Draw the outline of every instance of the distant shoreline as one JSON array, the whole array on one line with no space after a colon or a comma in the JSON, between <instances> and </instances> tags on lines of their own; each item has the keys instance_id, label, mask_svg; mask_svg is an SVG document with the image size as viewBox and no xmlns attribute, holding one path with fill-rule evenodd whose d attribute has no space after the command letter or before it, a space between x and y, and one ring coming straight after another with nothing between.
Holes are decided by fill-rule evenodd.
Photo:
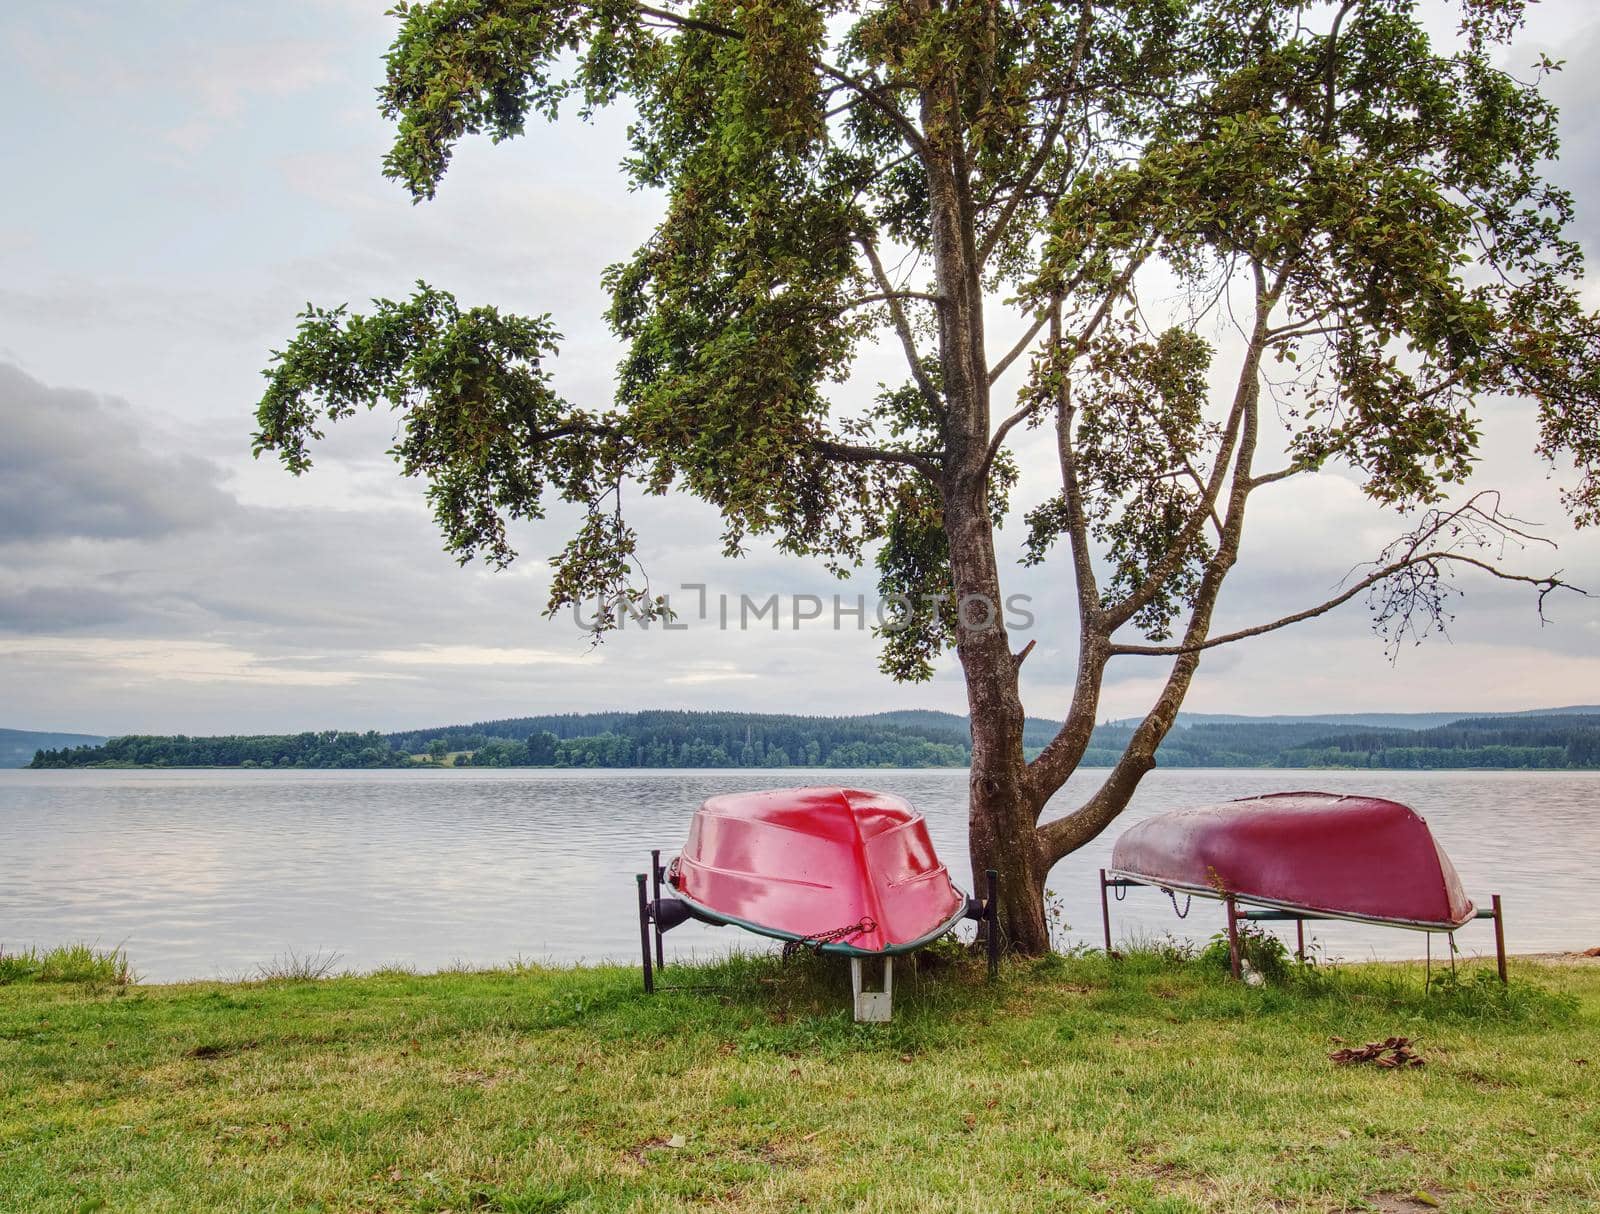
<instances>
[{"instance_id":1,"label":"distant shoreline","mask_svg":"<svg viewBox=\"0 0 1600 1214\"><path fill-rule=\"evenodd\" d=\"M715 766L695 767L643 766L611 767L563 765L500 765L496 766L419 764L364 767L320 766L246 766L239 764L156 764L98 763L56 767L27 765L0 767L0 771L244 771L274 773L300 771L386 772L411 771L455 772L476 774L492 771L610 772L759 771L784 772L877 771L965 771L967 764L903 766L897 765L786 766ZM1302 772L1443 773L1510 772L1529 774L1569 775L1600 772L1600 764L1579 767L1489 766L1378 767L1359 765L1194 765L1157 763L1158 770L1194 772L1217 771ZM1110 771L1111 763L1082 763L1076 770Z\"/></svg>"},{"instance_id":2,"label":"distant shoreline","mask_svg":"<svg viewBox=\"0 0 1600 1214\"><path fill-rule=\"evenodd\" d=\"M967 718L937 712L900 712L834 717L728 712L641 711L521 717L392 733L329 730L247 735L124 735L93 745L44 747L30 753L33 768L71 767L352 769L442 767L656 769L743 768L773 769L963 768L971 764L972 742ZM1158 764L1183 768L1295 768L1316 770L1600 770L1600 713L1554 712L1548 715L1472 718L1421 729L1308 721L1198 722L1167 734L1157 753ZM1095 727L1078 757L1081 768L1108 768L1117 764L1134 738L1135 728L1108 721ZM1044 718L1026 718L1019 742L1024 759L1032 760L1058 735L1061 724Z\"/></svg>"}]
</instances>

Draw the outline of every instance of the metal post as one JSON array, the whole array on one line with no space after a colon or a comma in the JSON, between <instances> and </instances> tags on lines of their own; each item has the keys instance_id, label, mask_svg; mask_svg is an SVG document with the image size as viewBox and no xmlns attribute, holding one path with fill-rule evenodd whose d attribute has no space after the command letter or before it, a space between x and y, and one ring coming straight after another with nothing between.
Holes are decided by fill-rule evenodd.
<instances>
[{"instance_id":1,"label":"metal post","mask_svg":"<svg viewBox=\"0 0 1600 1214\"><path fill-rule=\"evenodd\" d=\"M648 995L654 992L654 981L652 964L650 908L648 903L646 883L647 879L645 874L636 874L638 906L642 956L644 990Z\"/></svg>"},{"instance_id":2,"label":"metal post","mask_svg":"<svg viewBox=\"0 0 1600 1214\"><path fill-rule=\"evenodd\" d=\"M1112 953L1112 942L1107 891L1107 884L1106 869L1099 869L1100 891L1105 950L1108 956Z\"/></svg>"},{"instance_id":3,"label":"metal post","mask_svg":"<svg viewBox=\"0 0 1600 1214\"><path fill-rule=\"evenodd\" d=\"M1296 918L1297 938L1297 959L1303 962L1305 958L1304 925L1304 918Z\"/></svg>"},{"instance_id":4,"label":"metal post","mask_svg":"<svg viewBox=\"0 0 1600 1214\"><path fill-rule=\"evenodd\" d=\"M1229 944L1230 966L1232 975L1236 980L1242 977L1241 955L1237 921L1237 911L1234 897L1230 895L1225 898L1225 904L1227 915L1227 928Z\"/></svg>"},{"instance_id":5,"label":"metal post","mask_svg":"<svg viewBox=\"0 0 1600 1214\"><path fill-rule=\"evenodd\" d=\"M659 907L662 871L659 849L653 849L651 853L651 904L653 908ZM657 915L652 915L655 953L655 965L657 969L664 968L663 932Z\"/></svg>"},{"instance_id":6,"label":"metal post","mask_svg":"<svg viewBox=\"0 0 1600 1214\"><path fill-rule=\"evenodd\" d=\"M1501 896L1497 893L1492 896L1492 902L1495 936L1498 977L1502 984L1506 984L1508 980Z\"/></svg>"},{"instance_id":7,"label":"metal post","mask_svg":"<svg viewBox=\"0 0 1600 1214\"><path fill-rule=\"evenodd\" d=\"M985 912L987 931L987 952L988 974L991 979L997 976L999 955L998 888L998 870L988 869L986 873L986 882L987 894Z\"/></svg>"}]
</instances>

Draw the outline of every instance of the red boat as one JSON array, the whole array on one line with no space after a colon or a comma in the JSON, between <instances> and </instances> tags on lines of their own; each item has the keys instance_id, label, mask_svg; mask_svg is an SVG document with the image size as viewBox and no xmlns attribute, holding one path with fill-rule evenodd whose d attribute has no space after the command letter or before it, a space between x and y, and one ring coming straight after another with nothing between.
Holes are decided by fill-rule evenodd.
<instances>
[{"instance_id":1,"label":"red boat","mask_svg":"<svg viewBox=\"0 0 1600 1214\"><path fill-rule=\"evenodd\" d=\"M830 787L812 787L714 796L703 803L694 816L686 846L667 874L668 883L691 915L709 923L735 925L763 935L853 957L897 955L922 947L946 932L969 913L969 902L936 856L923 817L906 800L891 794Z\"/></svg>"},{"instance_id":2,"label":"red boat","mask_svg":"<svg viewBox=\"0 0 1600 1214\"><path fill-rule=\"evenodd\" d=\"M1435 931L1455 931L1476 916L1474 905L1464 894L1456 871L1417 812L1402 804L1382 798L1293 791L1161 814L1133 826L1115 842L1111 864L1113 876L1176 891L1239 901L1313 915Z\"/></svg>"}]
</instances>

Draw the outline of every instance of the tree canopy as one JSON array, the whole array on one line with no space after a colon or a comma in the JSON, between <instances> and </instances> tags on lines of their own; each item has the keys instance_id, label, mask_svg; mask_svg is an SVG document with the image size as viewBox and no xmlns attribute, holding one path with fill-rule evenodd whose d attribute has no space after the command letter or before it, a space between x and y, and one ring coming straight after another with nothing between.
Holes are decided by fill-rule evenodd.
<instances>
[{"instance_id":1,"label":"tree canopy","mask_svg":"<svg viewBox=\"0 0 1600 1214\"><path fill-rule=\"evenodd\" d=\"M755 538L844 567L874 559L883 590L950 602L882 638L885 670L919 679L953 646L966 678L973 733L973 863L1000 867L1008 894L1035 903L1050 863L1106 827L1149 769L1206 649L1297 622L1365 593L1392 638L1436 623L1453 568L1527 581L1543 600L1560 578L1509 573L1495 556L1528 533L1494 494L1456 495L1478 461L1482 408L1500 396L1529 401L1538 419L1537 453L1565 477L1565 503L1578 526L1600 522L1600 321L1582 307L1571 198L1541 176L1557 149L1557 111L1538 88L1552 61L1509 71L1500 61L1522 18L1522 0L1460 0L1458 34L1436 45L1411 0L1014 0L818 4L791 0L439 0L401 6L380 101L396 132L384 169L419 201L434 196L462 138L517 138L529 119L631 106L628 182L662 194L661 223L632 257L606 271L610 324L624 347L612 401L567 402L552 389L548 368L559 340L550 317L512 317L429 286L361 313L311 308L270 368L255 444L300 473L326 423L386 403L404 418L395 457L424 481L448 547L462 558L513 559L508 522L541 517L552 499L580 503L585 519L556 559L550 607L599 600L599 627L662 607L639 568L623 487L692 493L719 511L729 553ZM1253 494L1336 469L1403 520L1397 540L1330 600L1224 635L1211 626ZM1004 630L960 619L963 598L1002 601L993 533L1016 501L1025 512L1031 562L1064 548L1078 596L1078 685L1059 734L1036 758L1024 755L1018 665ZM1173 659L1165 687L1098 794L1052 822L1038 818L1087 750L1108 661ZM840 393L863 347L881 341L904 351L906 378L860 400ZM1052 427L1060 478L1045 492L1020 484L1010 445L1039 426ZM1040 946L1042 911L1007 923L1024 948ZM1010 368L1027 369L1020 392L999 406L991 389ZM991 352L985 332L1008 314L1016 339Z\"/></svg>"}]
</instances>

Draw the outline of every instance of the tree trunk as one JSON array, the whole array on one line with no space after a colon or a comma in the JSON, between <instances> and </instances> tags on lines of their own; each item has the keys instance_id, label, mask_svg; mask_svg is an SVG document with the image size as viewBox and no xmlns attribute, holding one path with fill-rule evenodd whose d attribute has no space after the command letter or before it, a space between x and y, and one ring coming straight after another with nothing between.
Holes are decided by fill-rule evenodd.
<instances>
[{"instance_id":1,"label":"tree trunk","mask_svg":"<svg viewBox=\"0 0 1600 1214\"><path fill-rule=\"evenodd\" d=\"M993 522L988 502L990 407L983 318L983 293L958 89L948 77L932 85L921 97L934 271L938 296L939 356L945 406L943 475L940 486L957 620L956 645L965 678L972 736L972 763L969 780L969 847L976 881L991 867L999 874L1001 931L1008 947L1036 955L1050 948L1043 911L1043 882L1048 871L1035 831L1040 804L1030 794L1022 742L1024 713L1018 690L1017 663L1010 650L994 548Z\"/></svg>"},{"instance_id":2,"label":"tree trunk","mask_svg":"<svg viewBox=\"0 0 1600 1214\"><path fill-rule=\"evenodd\" d=\"M1040 847L1036 827L1040 806L1030 793L1023 747L1024 710L1018 690L1017 667L1003 622L1003 607L994 553L992 525L986 511L975 511L953 504L946 509L946 531L950 542L952 577L964 622L958 622L957 648L965 676L972 741L972 758L969 779L969 848L975 884L991 867L999 874L1000 918L1003 941L1009 948L1032 956L1048 951L1050 944L1043 906L1044 884L1050 865Z\"/></svg>"}]
</instances>

